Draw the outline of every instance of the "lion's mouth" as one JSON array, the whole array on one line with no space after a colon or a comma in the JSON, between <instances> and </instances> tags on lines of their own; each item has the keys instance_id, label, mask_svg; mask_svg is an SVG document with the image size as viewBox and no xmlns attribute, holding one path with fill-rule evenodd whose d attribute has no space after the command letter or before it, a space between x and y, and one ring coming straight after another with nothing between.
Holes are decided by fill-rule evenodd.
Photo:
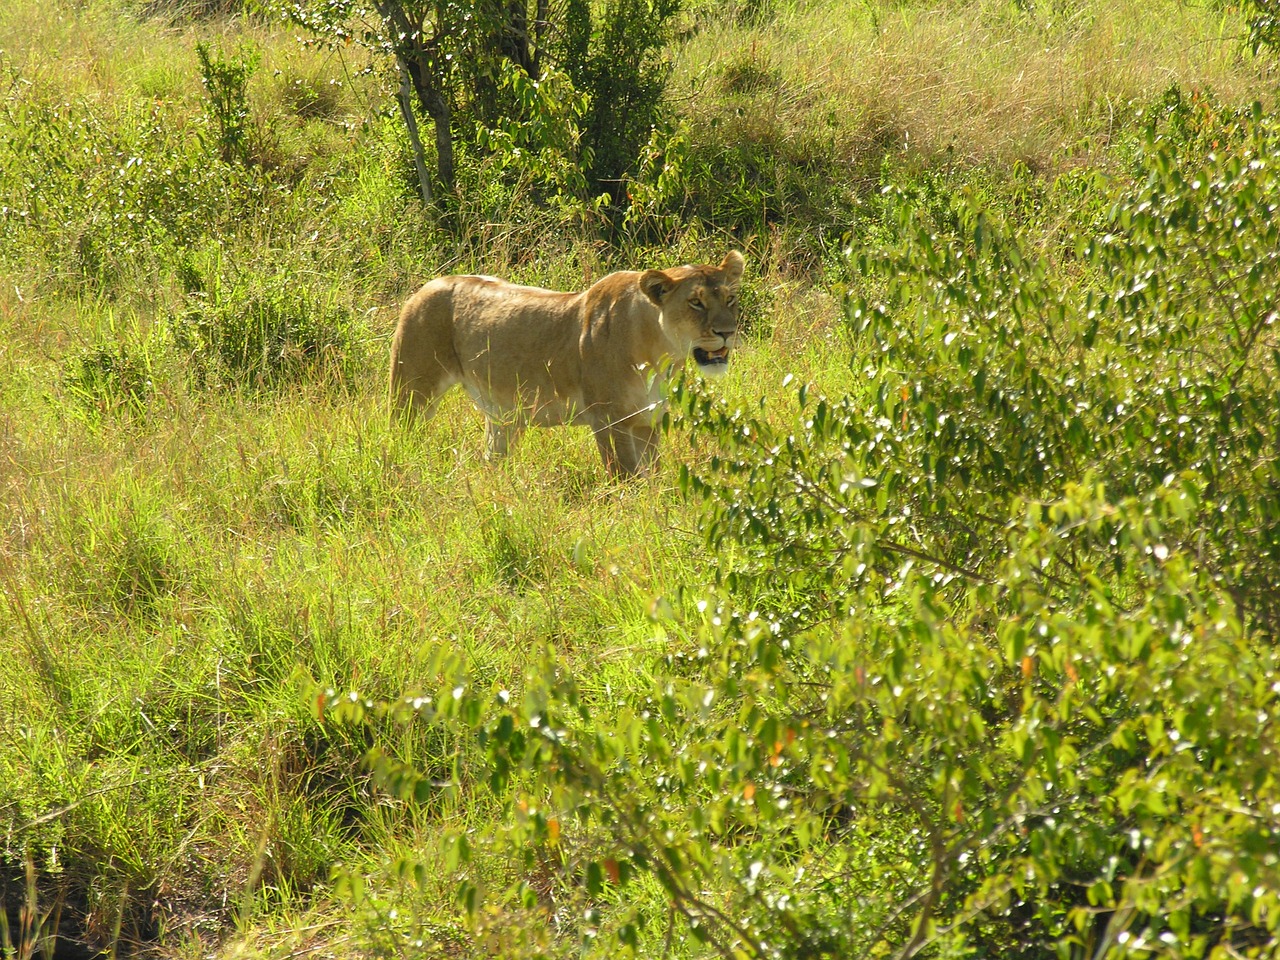
<instances>
[{"instance_id":1,"label":"lion's mouth","mask_svg":"<svg viewBox=\"0 0 1280 960\"><path fill-rule=\"evenodd\" d=\"M727 365L729 351L727 347L722 347L718 350L708 351L698 347L694 347L693 354L696 363L702 368L713 368Z\"/></svg>"}]
</instances>

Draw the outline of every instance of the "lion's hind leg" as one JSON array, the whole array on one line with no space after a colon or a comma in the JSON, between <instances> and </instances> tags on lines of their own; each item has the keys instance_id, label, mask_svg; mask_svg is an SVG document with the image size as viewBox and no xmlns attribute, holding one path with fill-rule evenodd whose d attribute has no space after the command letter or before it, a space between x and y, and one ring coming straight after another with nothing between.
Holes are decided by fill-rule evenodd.
<instances>
[{"instance_id":1,"label":"lion's hind leg","mask_svg":"<svg viewBox=\"0 0 1280 960\"><path fill-rule=\"evenodd\" d=\"M393 417L406 421L416 419L427 420L434 416L442 395L459 381L442 369L437 376L398 377L393 369L390 385L390 405Z\"/></svg>"},{"instance_id":2,"label":"lion's hind leg","mask_svg":"<svg viewBox=\"0 0 1280 960\"><path fill-rule=\"evenodd\" d=\"M460 366L452 340L452 307L450 289L439 280L427 285L407 303L402 313L392 342L389 375L389 402L393 417L428 419L434 414L442 394L462 380Z\"/></svg>"}]
</instances>

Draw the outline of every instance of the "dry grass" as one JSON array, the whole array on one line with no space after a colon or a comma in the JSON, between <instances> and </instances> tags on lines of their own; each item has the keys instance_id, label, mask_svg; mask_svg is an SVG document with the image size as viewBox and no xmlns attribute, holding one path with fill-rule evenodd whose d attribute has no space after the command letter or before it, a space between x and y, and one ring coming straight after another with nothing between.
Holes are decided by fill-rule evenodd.
<instances>
[{"instance_id":1,"label":"dry grass","mask_svg":"<svg viewBox=\"0 0 1280 960\"><path fill-rule=\"evenodd\" d=\"M1242 49L1243 24L1234 13L1167 0L1141 4L1132 0L1070 0L1025 11L1013 3L991 0L934 6L813 1L796 3L778 22L754 26L731 22L712 23L688 43L678 58L673 90L677 101L708 105L685 111L696 125L715 119L732 126L739 110L749 114L739 125L760 128L792 150L805 141L826 141L831 157L848 161L885 148L915 148L927 156L947 153L974 163L1007 164L1018 159L1040 169L1064 155L1105 146L1136 105L1143 105L1171 85L1212 88L1225 102L1247 101L1264 94L1277 77L1274 58L1254 58Z\"/></svg>"}]
</instances>

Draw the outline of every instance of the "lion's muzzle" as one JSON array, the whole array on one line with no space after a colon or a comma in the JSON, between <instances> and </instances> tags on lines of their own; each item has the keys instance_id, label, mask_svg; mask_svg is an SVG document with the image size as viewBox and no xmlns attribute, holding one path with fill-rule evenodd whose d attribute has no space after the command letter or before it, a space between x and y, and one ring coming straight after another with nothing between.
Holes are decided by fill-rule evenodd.
<instances>
[{"instance_id":1,"label":"lion's muzzle","mask_svg":"<svg viewBox=\"0 0 1280 960\"><path fill-rule=\"evenodd\" d=\"M723 373L727 368L730 349L730 342L726 339L720 347L713 349L708 349L698 346L694 346L692 352L693 358L702 372L713 375Z\"/></svg>"}]
</instances>

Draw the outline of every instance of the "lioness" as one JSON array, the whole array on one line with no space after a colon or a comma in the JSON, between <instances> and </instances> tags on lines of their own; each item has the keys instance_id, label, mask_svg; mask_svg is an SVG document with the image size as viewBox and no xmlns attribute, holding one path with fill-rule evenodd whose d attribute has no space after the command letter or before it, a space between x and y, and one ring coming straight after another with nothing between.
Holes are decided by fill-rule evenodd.
<instances>
[{"instance_id":1,"label":"lioness","mask_svg":"<svg viewBox=\"0 0 1280 960\"><path fill-rule=\"evenodd\" d=\"M565 293L514 284L485 276L447 276L427 282L403 306L391 347L390 398L393 410L418 410L430 417L444 392L459 382L486 416L486 447L491 458L505 454L528 423L544 426L571 424L590 425L610 476L628 476L646 469L655 458L662 384L670 367L691 355L705 374L723 373L737 337L738 289L744 266L743 254L731 250L719 265L685 265L668 270L622 271L607 275L583 292Z\"/></svg>"}]
</instances>

